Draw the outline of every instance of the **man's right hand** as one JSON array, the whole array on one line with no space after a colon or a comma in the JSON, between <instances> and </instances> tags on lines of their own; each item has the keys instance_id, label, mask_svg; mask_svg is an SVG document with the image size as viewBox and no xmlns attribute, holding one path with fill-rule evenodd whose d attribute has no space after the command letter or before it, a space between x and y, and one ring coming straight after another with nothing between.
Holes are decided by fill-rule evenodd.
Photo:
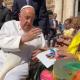
<instances>
[{"instance_id":1,"label":"man's right hand","mask_svg":"<svg viewBox=\"0 0 80 80\"><path fill-rule=\"evenodd\" d=\"M42 33L40 32L42 32L40 28L32 28L31 30L26 33L22 35L21 40L22 43L33 40L34 39L40 34Z\"/></svg>"}]
</instances>

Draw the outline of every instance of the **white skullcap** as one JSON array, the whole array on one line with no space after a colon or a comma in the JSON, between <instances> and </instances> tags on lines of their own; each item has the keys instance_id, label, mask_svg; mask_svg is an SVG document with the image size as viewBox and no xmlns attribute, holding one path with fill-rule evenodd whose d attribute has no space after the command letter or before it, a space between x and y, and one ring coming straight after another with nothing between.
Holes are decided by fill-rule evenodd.
<instances>
[{"instance_id":1,"label":"white skullcap","mask_svg":"<svg viewBox=\"0 0 80 80\"><path fill-rule=\"evenodd\" d=\"M34 7L33 7L30 5L26 5L24 6L19 10L21 11L26 8L32 8L34 11Z\"/></svg>"}]
</instances>

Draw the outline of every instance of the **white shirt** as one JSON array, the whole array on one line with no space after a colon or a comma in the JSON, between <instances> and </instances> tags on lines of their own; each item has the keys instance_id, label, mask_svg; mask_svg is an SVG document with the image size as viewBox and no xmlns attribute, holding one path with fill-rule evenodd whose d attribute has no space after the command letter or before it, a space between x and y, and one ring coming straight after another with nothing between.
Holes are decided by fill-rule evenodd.
<instances>
[{"instance_id":1,"label":"white shirt","mask_svg":"<svg viewBox=\"0 0 80 80\"><path fill-rule=\"evenodd\" d=\"M23 30L21 29L19 21L11 20L13 21L9 21L4 24L1 29L0 34L0 43L1 51L3 51L3 53L9 53L7 54L11 53L19 56L19 58L20 56L22 60L28 62L30 60L32 51L38 48L44 47L45 45L45 40L42 33L41 35L40 33L39 37L33 40L26 43L22 46L21 44L20 46L20 41L22 34L24 34Z\"/></svg>"}]
</instances>

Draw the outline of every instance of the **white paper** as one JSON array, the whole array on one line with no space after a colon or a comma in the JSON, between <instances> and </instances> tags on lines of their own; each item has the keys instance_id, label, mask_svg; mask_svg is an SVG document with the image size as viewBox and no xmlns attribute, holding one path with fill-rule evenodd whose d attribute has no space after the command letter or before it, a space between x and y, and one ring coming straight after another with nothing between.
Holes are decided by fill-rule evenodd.
<instances>
[{"instance_id":1,"label":"white paper","mask_svg":"<svg viewBox=\"0 0 80 80\"><path fill-rule=\"evenodd\" d=\"M45 65L46 69L47 68L51 67L55 62L57 60L54 58L51 59L46 56L46 54L50 53L50 50L45 51L40 53L36 56L40 61L41 63Z\"/></svg>"}]
</instances>

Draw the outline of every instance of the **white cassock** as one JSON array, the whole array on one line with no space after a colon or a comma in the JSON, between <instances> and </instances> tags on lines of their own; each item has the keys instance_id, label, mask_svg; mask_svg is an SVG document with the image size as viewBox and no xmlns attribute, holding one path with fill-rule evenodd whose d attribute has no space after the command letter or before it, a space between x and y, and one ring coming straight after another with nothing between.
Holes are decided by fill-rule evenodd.
<instances>
[{"instance_id":1,"label":"white cassock","mask_svg":"<svg viewBox=\"0 0 80 80\"><path fill-rule=\"evenodd\" d=\"M45 46L45 40L43 36L43 34L41 34L35 39L34 39L31 41L26 42L24 45L20 45L20 43L21 37L24 33L20 26L20 22L19 21L11 20L13 21L9 21L4 24L1 29L0 34L0 48L1 46L0 54L0 74L1 74L0 78L1 78L0 80L21 80L26 77L28 74L29 67L28 66L28 62L30 61L31 57L32 54L31 54L33 50L38 49L36 48L41 48ZM24 76L25 74L26 76Z\"/></svg>"}]
</instances>

